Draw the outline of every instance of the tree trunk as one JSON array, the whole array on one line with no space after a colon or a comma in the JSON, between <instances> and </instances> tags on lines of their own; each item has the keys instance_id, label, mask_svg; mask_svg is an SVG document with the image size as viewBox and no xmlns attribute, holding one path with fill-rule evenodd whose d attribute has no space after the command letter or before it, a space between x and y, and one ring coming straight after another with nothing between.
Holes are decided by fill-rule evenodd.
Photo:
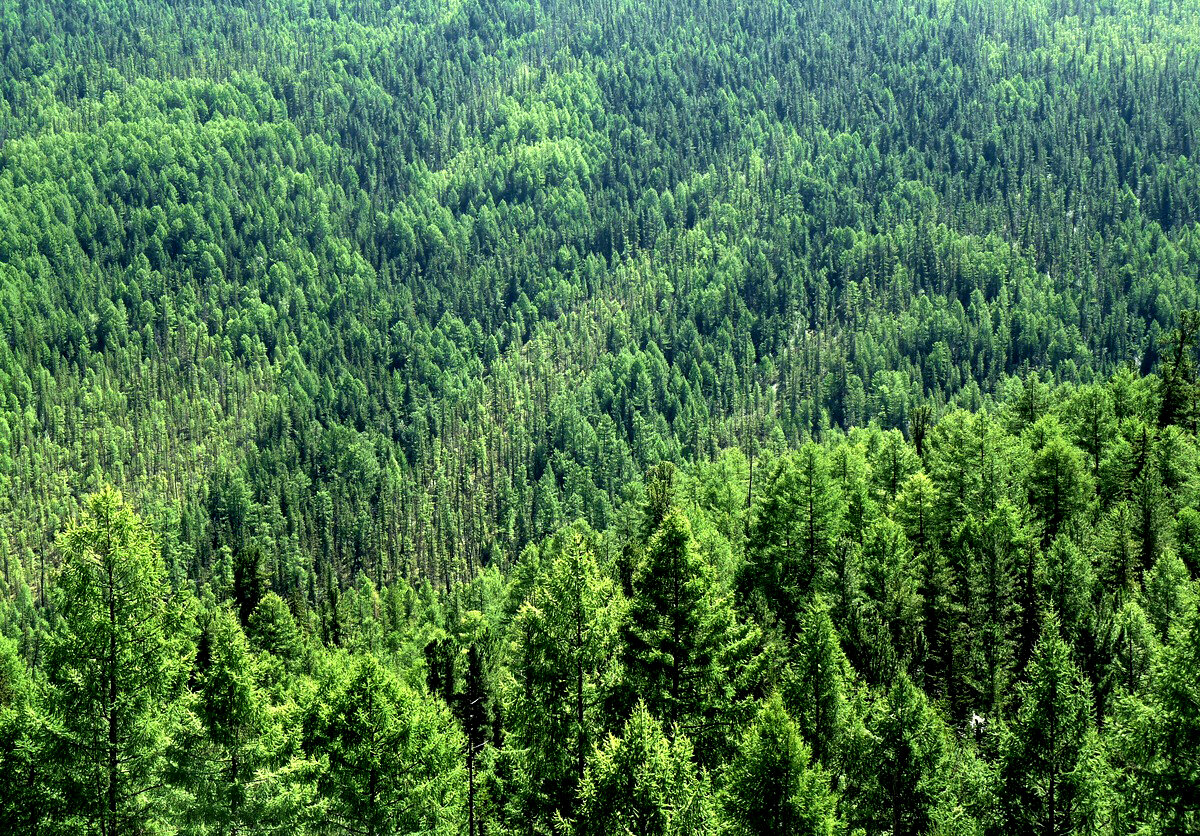
<instances>
[{"instance_id":1,"label":"tree trunk","mask_svg":"<svg viewBox=\"0 0 1200 836\"><path fill-rule=\"evenodd\" d=\"M109 638L108 657L108 704L107 708L108 734L107 757L107 800L108 830L109 836L118 836L117 820L118 790L119 781L118 766L118 730L117 705L118 688L117 671L117 626L114 569L112 563L111 554L106 555L108 582Z\"/></svg>"}]
</instances>

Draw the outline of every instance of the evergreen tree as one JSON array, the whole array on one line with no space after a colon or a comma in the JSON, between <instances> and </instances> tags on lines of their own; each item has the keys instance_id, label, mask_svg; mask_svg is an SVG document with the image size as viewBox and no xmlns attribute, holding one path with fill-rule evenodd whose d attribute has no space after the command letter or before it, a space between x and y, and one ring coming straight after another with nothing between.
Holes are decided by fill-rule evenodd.
<instances>
[{"instance_id":1,"label":"evergreen tree","mask_svg":"<svg viewBox=\"0 0 1200 836\"><path fill-rule=\"evenodd\" d=\"M1041 530L1043 543L1049 544L1083 508L1091 491L1081 454L1060 435L1054 434L1032 457L1029 485L1029 502Z\"/></svg>"},{"instance_id":2,"label":"evergreen tree","mask_svg":"<svg viewBox=\"0 0 1200 836\"><path fill-rule=\"evenodd\" d=\"M901 526L887 518L874 522L868 532L863 553L863 590L869 602L871 617L877 619L881 629L873 642L873 656L889 660L886 664L874 666L890 680L895 665L904 666L917 655L923 604L910 548Z\"/></svg>"},{"instance_id":3,"label":"evergreen tree","mask_svg":"<svg viewBox=\"0 0 1200 836\"><path fill-rule=\"evenodd\" d=\"M930 479L923 473L918 472L909 477L896 501L896 516L903 525L906 535L916 554L920 554L932 544L939 541L940 534L935 523L935 515L938 502L937 491Z\"/></svg>"},{"instance_id":4,"label":"evergreen tree","mask_svg":"<svg viewBox=\"0 0 1200 836\"><path fill-rule=\"evenodd\" d=\"M0 635L0 773L6 777L0 784L0 826L11 832L35 832L40 815L44 812L45 781L49 777L35 747L34 733L37 719L33 713L32 689L23 661L18 654L16 643Z\"/></svg>"},{"instance_id":5,"label":"evergreen tree","mask_svg":"<svg viewBox=\"0 0 1200 836\"><path fill-rule=\"evenodd\" d=\"M1181 313L1178 327L1172 333L1167 353L1167 362L1162 365L1161 390L1161 404L1159 412L1159 426L1177 425L1186 426L1195 431L1196 416L1194 410L1196 379L1196 366L1193 354L1195 341L1200 330L1200 311L1186 310Z\"/></svg>"},{"instance_id":6,"label":"evergreen tree","mask_svg":"<svg viewBox=\"0 0 1200 836\"><path fill-rule=\"evenodd\" d=\"M767 473L746 546L747 560L741 583L744 596L762 596L788 634L796 634L804 607L814 594L826 589L839 525L839 492L829 473L821 452L815 444L807 444L793 457L778 460Z\"/></svg>"},{"instance_id":7,"label":"evergreen tree","mask_svg":"<svg viewBox=\"0 0 1200 836\"><path fill-rule=\"evenodd\" d=\"M193 709L196 728L187 728L183 736L186 749L176 781L187 794L182 819L197 833L214 832L235 835L269 828L298 826L303 788L298 795L287 784L286 776L296 771L286 752L283 730L274 726L266 699L255 680L255 667L237 617L225 608L210 612L200 634Z\"/></svg>"},{"instance_id":8,"label":"evergreen tree","mask_svg":"<svg viewBox=\"0 0 1200 836\"><path fill-rule=\"evenodd\" d=\"M473 643L468 647L468 661L463 690L458 696L456 707L466 740L466 763L468 774L468 795L467 800L468 836L474 836L478 829L477 818L476 777L480 753L487 742L489 722L489 706L480 651L477 644Z\"/></svg>"},{"instance_id":9,"label":"evergreen tree","mask_svg":"<svg viewBox=\"0 0 1200 836\"><path fill-rule=\"evenodd\" d=\"M930 832L934 810L944 792L951 754L947 730L933 707L907 676L901 672L888 693L878 699L865 719L866 740L854 766L855 799L852 803L856 823L868 832L888 832L897 836Z\"/></svg>"},{"instance_id":10,"label":"evergreen tree","mask_svg":"<svg viewBox=\"0 0 1200 836\"><path fill-rule=\"evenodd\" d=\"M1071 646L1076 647L1083 643L1086 635L1094 629L1095 574L1091 564L1071 538L1059 535L1044 554L1038 576L1041 589L1041 596L1060 623L1063 634Z\"/></svg>"},{"instance_id":11,"label":"evergreen tree","mask_svg":"<svg viewBox=\"0 0 1200 836\"><path fill-rule=\"evenodd\" d=\"M272 591L263 596L250 615L246 633L255 649L273 658L277 658L287 663L293 662L301 651L301 638L296 621L285 601Z\"/></svg>"}]
</instances>

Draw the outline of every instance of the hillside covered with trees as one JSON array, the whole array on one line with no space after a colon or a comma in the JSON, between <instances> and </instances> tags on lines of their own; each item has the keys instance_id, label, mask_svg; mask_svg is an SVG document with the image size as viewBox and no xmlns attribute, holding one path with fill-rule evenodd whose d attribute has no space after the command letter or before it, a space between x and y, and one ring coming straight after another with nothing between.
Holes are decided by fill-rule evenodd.
<instances>
[{"instance_id":1,"label":"hillside covered with trees","mask_svg":"<svg viewBox=\"0 0 1200 836\"><path fill-rule=\"evenodd\" d=\"M0 830L38 834L947 834L1186 834L1200 832L1200 388L1200 3L1168 2L689 0L175 0L0 0Z\"/></svg>"}]
</instances>

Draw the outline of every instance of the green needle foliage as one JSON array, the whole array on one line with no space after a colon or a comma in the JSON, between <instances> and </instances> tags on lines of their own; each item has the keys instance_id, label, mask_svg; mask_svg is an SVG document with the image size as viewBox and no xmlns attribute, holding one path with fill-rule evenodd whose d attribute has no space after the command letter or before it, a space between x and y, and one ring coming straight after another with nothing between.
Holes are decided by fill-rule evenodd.
<instances>
[{"instance_id":1,"label":"green needle foliage","mask_svg":"<svg viewBox=\"0 0 1200 836\"><path fill-rule=\"evenodd\" d=\"M1002 745L1000 773L1008 806L1004 812L1004 832L1027 834L1087 833L1102 829L1106 814L1106 796L1109 784L1095 726L1091 688L1071 660L1069 648L1060 636L1057 619L1046 619L1029 669L1029 682L1023 687L1017 721Z\"/></svg>"},{"instance_id":2,"label":"green needle foliage","mask_svg":"<svg viewBox=\"0 0 1200 836\"><path fill-rule=\"evenodd\" d=\"M1198 831L1197 614L1200 538L1200 0L1139 1L465 0L0 0L0 833L105 836L343 836L675 833L968 834L1190 834Z\"/></svg>"},{"instance_id":3,"label":"green needle foliage","mask_svg":"<svg viewBox=\"0 0 1200 836\"><path fill-rule=\"evenodd\" d=\"M779 834L783 836L831 836L838 829L835 816L836 798L830 790L828 779L819 766L810 763L810 753L777 694L773 693L750 724L724 776L723 800L731 823L731 832L748 836Z\"/></svg>"},{"instance_id":4,"label":"green needle foliage","mask_svg":"<svg viewBox=\"0 0 1200 836\"><path fill-rule=\"evenodd\" d=\"M141 832L157 819L162 796L165 751L185 672L179 611L164 582L164 572L146 528L118 491L108 488L90 498L83 518L62 536L63 563L55 595L55 623L46 640L46 744L52 753L62 819L77 826L92 825L107 833Z\"/></svg>"}]
</instances>

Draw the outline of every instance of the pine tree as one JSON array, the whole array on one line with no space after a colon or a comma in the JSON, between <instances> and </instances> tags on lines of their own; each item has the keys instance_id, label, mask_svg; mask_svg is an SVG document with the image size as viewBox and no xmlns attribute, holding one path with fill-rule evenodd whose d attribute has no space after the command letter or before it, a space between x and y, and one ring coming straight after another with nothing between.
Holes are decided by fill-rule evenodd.
<instances>
[{"instance_id":1,"label":"pine tree","mask_svg":"<svg viewBox=\"0 0 1200 836\"><path fill-rule=\"evenodd\" d=\"M1032 457L1029 484L1029 502L1042 533L1042 542L1048 545L1085 505L1091 493L1091 487L1080 452L1059 435L1055 434Z\"/></svg>"},{"instance_id":2,"label":"pine tree","mask_svg":"<svg viewBox=\"0 0 1200 836\"><path fill-rule=\"evenodd\" d=\"M1071 539L1060 535L1051 545L1042 558L1038 576L1042 597L1051 611L1057 616L1065 637L1072 646L1078 646L1085 634L1094 629L1093 597L1095 593L1095 574L1091 564Z\"/></svg>"},{"instance_id":3,"label":"pine tree","mask_svg":"<svg viewBox=\"0 0 1200 836\"><path fill-rule=\"evenodd\" d=\"M924 473L918 472L909 477L896 501L896 517L904 526L904 530L916 554L920 555L932 544L938 542L940 535L936 523L937 491L930 479Z\"/></svg>"},{"instance_id":4,"label":"pine tree","mask_svg":"<svg viewBox=\"0 0 1200 836\"><path fill-rule=\"evenodd\" d=\"M857 789L852 804L855 823L867 832L885 832L900 836L929 832L933 810L940 800L949 769L950 747L948 731L933 707L905 673L901 673L887 693L877 700L866 717L866 743L856 755L852 785Z\"/></svg>"},{"instance_id":5,"label":"pine tree","mask_svg":"<svg viewBox=\"0 0 1200 836\"><path fill-rule=\"evenodd\" d=\"M1200 311L1186 310L1180 313L1179 325L1172 333L1166 361L1161 367L1161 397L1159 415L1159 426L1176 425L1190 427L1194 432L1196 417L1193 413L1196 382L1196 364L1193 355L1197 335L1200 331Z\"/></svg>"},{"instance_id":6,"label":"pine tree","mask_svg":"<svg viewBox=\"0 0 1200 836\"><path fill-rule=\"evenodd\" d=\"M747 560L740 583L743 597L762 596L789 635L795 635L804 607L813 595L828 588L834 547L839 531L839 490L830 476L823 456L816 444L806 444L794 457L780 460L767 473L746 546Z\"/></svg>"},{"instance_id":7,"label":"pine tree","mask_svg":"<svg viewBox=\"0 0 1200 836\"><path fill-rule=\"evenodd\" d=\"M918 457L907 444L899 431L891 431L884 434L882 443L876 453L872 458L871 469L872 482L885 504L890 504L896 497L910 476L919 468L920 462Z\"/></svg>"},{"instance_id":8,"label":"pine tree","mask_svg":"<svg viewBox=\"0 0 1200 836\"><path fill-rule=\"evenodd\" d=\"M215 832L234 836L268 827L297 826L298 810L280 803L289 795L272 769L280 758L281 730L273 727L267 702L255 679L255 669L248 645L236 615L221 607L210 613L200 635L194 698L189 706L194 714L194 725L183 734L186 750L176 780L186 792L185 812L180 818L197 832Z\"/></svg>"},{"instance_id":9,"label":"pine tree","mask_svg":"<svg viewBox=\"0 0 1200 836\"><path fill-rule=\"evenodd\" d=\"M1105 640L1103 673L1098 684L1098 695L1102 697L1102 704L1107 705L1112 694L1136 694L1142 690L1144 680L1150 672L1159 644L1153 628L1145 612L1137 601L1128 599L1112 617Z\"/></svg>"},{"instance_id":10,"label":"pine tree","mask_svg":"<svg viewBox=\"0 0 1200 836\"><path fill-rule=\"evenodd\" d=\"M256 650L288 663L295 660L301 649L301 638L296 621L287 604L280 596L272 591L263 596L249 617L246 634Z\"/></svg>"},{"instance_id":11,"label":"pine tree","mask_svg":"<svg viewBox=\"0 0 1200 836\"><path fill-rule=\"evenodd\" d=\"M1132 538L1133 520L1132 508L1128 502L1120 502L1111 508L1101 521L1096 534L1098 576L1107 595L1116 601L1118 608L1137 587L1140 578L1141 557L1138 543Z\"/></svg>"},{"instance_id":12,"label":"pine tree","mask_svg":"<svg viewBox=\"0 0 1200 836\"><path fill-rule=\"evenodd\" d=\"M476 777L479 757L487 741L489 722L489 707L481 655L477 644L473 642L468 649L468 660L463 689L457 696L456 707L466 740L465 758L468 774L468 836L474 836L478 831L476 816Z\"/></svg>"},{"instance_id":13,"label":"pine tree","mask_svg":"<svg viewBox=\"0 0 1200 836\"><path fill-rule=\"evenodd\" d=\"M40 818L46 812L45 803L50 778L37 750L34 735L37 719L34 714L33 690L15 642L0 635L0 772L5 778L0 784L0 828L8 832L35 832Z\"/></svg>"},{"instance_id":14,"label":"pine tree","mask_svg":"<svg viewBox=\"0 0 1200 836\"><path fill-rule=\"evenodd\" d=\"M874 665L876 672L890 679L893 674L892 667L898 663L904 665L917 654L923 602L918 591L919 583L908 542L900 525L886 518L874 522L867 533L862 560L863 590L867 598L870 616L878 620L880 629L872 644L870 656L888 660L886 664ZM867 671L860 667L859 671L867 675Z\"/></svg>"},{"instance_id":15,"label":"pine tree","mask_svg":"<svg viewBox=\"0 0 1200 836\"><path fill-rule=\"evenodd\" d=\"M920 565L921 576L919 590L922 602L922 637L924 652L921 662L922 684L927 693L935 697L949 697L951 688L959 682L962 670L966 665L964 649L954 639L962 634L965 612L957 578L949 562L940 548L935 547L928 550L921 556Z\"/></svg>"},{"instance_id":16,"label":"pine tree","mask_svg":"<svg viewBox=\"0 0 1200 836\"><path fill-rule=\"evenodd\" d=\"M1019 512L1011 503L1004 501L978 526L971 519L964 527L964 542L969 543L971 561L968 573L969 605L966 614L973 638L970 682L977 701L974 706L988 714L1004 706L1016 659L1022 614L1018 605L1017 566L1029 548L1027 531Z\"/></svg>"}]
</instances>

